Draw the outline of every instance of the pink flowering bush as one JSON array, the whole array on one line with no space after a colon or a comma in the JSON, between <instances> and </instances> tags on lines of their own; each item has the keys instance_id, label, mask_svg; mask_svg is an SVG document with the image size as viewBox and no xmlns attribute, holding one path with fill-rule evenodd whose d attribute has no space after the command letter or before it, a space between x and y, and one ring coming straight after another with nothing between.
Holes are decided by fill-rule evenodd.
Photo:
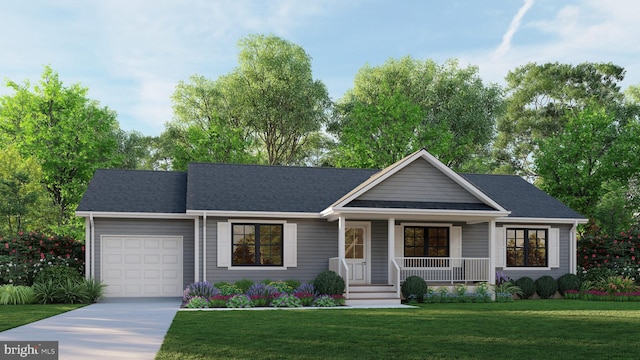
<instances>
[{"instance_id":1,"label":"pink flowering bush","mask_svg":"<svg viewBox=\"0 0 640 360\"><path fill-rule=\"evenodd\" d=\"M38 272L45 268L52 266L67 266L77 270L82 276L84 272L85 249L83 244L69 237L50 236L37 232L19 232L16 236L5 238L0 238L0 285L4 284L25 285L30 286Z\"/></svg>"},{"instance_id":2,"label":"pink flowering bush","mask_svg":"<svg viewBox=\"0 0 640 360\"><path fill-rule=\"evenodd\" d=\"M594 229L590 229L578 242L577 251L578 266L582 276L588 280L597 280L601 277L608 277L612 275L619 275L624 277L628 277L634 280L636 284L640 283L640 228L637 227L628 231L621 232L612 237Z\"/></svg>"}]
</instances>

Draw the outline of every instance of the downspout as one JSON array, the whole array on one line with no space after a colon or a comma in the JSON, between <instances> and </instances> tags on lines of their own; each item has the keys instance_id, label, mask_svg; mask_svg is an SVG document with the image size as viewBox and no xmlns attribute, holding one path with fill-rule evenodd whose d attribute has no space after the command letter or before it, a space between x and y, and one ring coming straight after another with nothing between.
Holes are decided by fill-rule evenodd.
<instances>
[{"instance_id":1,"label":"downspout","mask_svg":"<svg viewBox=\"0 0 640 360\"><path fill-rule=\"evenodd\" d=\"M200 275L200 263L199 259L200 255L200 248L199 243L200 237L199 220L199 216L194 219L194 282L199 282L200 280L199 273Z\"/></svg>"},{"instance_id":2,"label":"downspout","mask_svg":"<svg viewBox=\"0 0 640 360\"><path fill-rule=\"evenodd\" d=\"M85 261L85 277L87 280L90 279L90 247L91 229L91 225L89 217L85 217L85 246L84 250L85 254L84 253Z\"/></svg>"},{"instance_id":3,"label":"downspout","mask_svg":"<svg viewBox=\"0 0 640 360\"><path fill-rule=\"evenodd\" d=\"M574 219L573 227L572 225L570 236L570 260L569 265L570 267L569 272L572 274L576 274L577 270L577 229L578 221Z\"/></svg>"},{"instance_id":4,"label":"downspout","mask_svg":"<svg viewBox=\"0 0 640 360\"><path fill-rule=\"evenodd\" d=\"M90 226L91 230L90 231L90 262L91 278L95 279L95 266L94 262L95 258L95 225L93 215L94 214L90 213L89 218Z\"/></svg>"},{"instance_id":5,"label":"downspout","mask_svg":"<svg viewBox=\"0 0 640 360\"><path fill-rule=\"evenodd\" d=\"M206 210L203 215L203 268L203 281L207 281L206 269L207 267L206 254L207 256L207 217Z\"/></svg>"}]
</instances>

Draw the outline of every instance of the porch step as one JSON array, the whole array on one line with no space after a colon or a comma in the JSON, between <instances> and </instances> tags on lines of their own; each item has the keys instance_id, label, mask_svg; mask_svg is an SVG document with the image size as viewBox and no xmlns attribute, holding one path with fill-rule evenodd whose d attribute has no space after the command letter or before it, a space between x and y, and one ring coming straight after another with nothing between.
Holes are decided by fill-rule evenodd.
<instances>
[{"instance_id":1,"label":"porch step","mask_svg":"<svg viewBox=\"0 0 640 360\"><path fill-rule=\"evenodd\" d=\"M394 285L351 285L349 288L349 296L344 303L347 305L396 305L402 303L393 286Z\"/></svg>"}]
</instances>

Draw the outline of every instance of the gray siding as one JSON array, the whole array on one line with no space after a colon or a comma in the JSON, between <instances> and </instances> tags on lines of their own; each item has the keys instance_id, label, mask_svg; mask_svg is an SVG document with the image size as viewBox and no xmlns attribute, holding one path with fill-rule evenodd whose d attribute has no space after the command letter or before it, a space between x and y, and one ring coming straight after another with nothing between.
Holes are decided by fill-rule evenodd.
<instances>
[{"instance_id":1,"label":"gray siding","mask_svg":"<svg viewBox=\"0 0 640 360\"><path fill-rule=\"evenodd\" d=\"M481 224L465 225L462 226L462 257L477 258L489 258L489 239L488 223L479 223Z\"/></svg>"},{"instance_id":2,"label":"gray siding","mask_svg":"<svg viewBox=\"0 0 640 360\"><path fill-rule=\"evenodd\" d=\"M164 219L160 220L152 219L121 219L97 218L94 220L95 226L95 271L96 277L100 277L100 241L101 235L155 235L182 236L183 240L183 288L194 281L194 220L172 220Z\"/></svg>"},{"instance_id":3,"label":"gray siding","mask_svg":"<svg viewBox=\"0 0 640 360\"><path fill-rule=\"evenodd\" d=\"M425 161L419 159L385 180L358 198L360 200L406 201L442 202L455 203L477 203L480 201L463 188L430 164Z\"/></svg>"},{"instance_id":4,"label":"gray siding","mask_svg":"<svg viewBox=\"0 0 640 360\"><path fill-rule=\"evenodd\" d=\"M207 259L206 263L207 271L207 281L212 282L224 281L233 282L243 279L249 279L255 281L261 281L266 279L275 280L282 280L293 279L303 282L311 281L322 271L327 270L329 265L329 258L338 256L338 222L328 222L324 220L288 220L288 223L297 223L297 267L284 270L263 270L254 268L249 270L235 269L231 270L216 266L217 258L217 223L228 219L218 218L207 218ZM254 220L259 223L259 219Z\"/></svg>"},{"instance_id":5,"label":"gray siding","mask_svg":"<svg viewBox=\"0 0 640 360\"><path fill-rule=\"evenodd\" d=\"M557 279L559 277L570 272L569 265L570 254L569 251L569 246L571 225L554 225L551 227L560 229L560 236L559 240L560 256L559 255L560 264L560 268L552 268L549 270L536 270L535 268L524 270L504 270L504 273L511 278L515 280L527 276L535 280L544 275L549 275ZM513 226L508 224L498 224L496 225L506 227ZM496 271L503 271L503 268L496 268Z\"/></svg>"},{"instance_id":6,"label":"gray siding","mask_svg":"<svg viewBox=\"0 0 640 360\"><path fill-rule=\"evenodd\" d=\"M387 284L388 280L388 244L387 240L388 234L387 225L387 221L373 221L371 224L371 257L370 261L371 271L371 284Z\"/></svg>"}]
</instances>

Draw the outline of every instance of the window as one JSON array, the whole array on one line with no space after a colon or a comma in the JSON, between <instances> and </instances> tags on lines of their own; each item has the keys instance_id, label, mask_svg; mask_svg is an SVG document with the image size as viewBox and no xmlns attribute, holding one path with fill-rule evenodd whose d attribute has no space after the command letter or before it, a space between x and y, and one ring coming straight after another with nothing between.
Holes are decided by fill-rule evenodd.
<instances>
[{"instance_id":1,"label":"window","mask_svg":"<svg viewBox=\"0 0 640 360\"><path fill-rule=\"evenodd\" d=\"M232 266L250 265L253 266L259 265L272 266L283 266L283 224L233 224L232 237Z\"/></svg>"},{"instance_id":2,"label":"window","mask_svg":"<svg viewBox=\"0 0 640 360\"><path fill-rule=\"evenodd\" d=\"M450 246L449 227L428 227L406 226L404 229L404 256L409 257L449 257L450 251Z\"/></svg>"},{"instance_id":3,"label":"window","mask_svg":"<svg viewBox=\"0 0 640 360\"><path fill-rule=\"evenodd\" d=\"M512 267L546 267L548 263L547 251L548 247L548 233L547 229L510 228L506 230L506 244L507 266Z\"/></svg>"}]
</instances>

